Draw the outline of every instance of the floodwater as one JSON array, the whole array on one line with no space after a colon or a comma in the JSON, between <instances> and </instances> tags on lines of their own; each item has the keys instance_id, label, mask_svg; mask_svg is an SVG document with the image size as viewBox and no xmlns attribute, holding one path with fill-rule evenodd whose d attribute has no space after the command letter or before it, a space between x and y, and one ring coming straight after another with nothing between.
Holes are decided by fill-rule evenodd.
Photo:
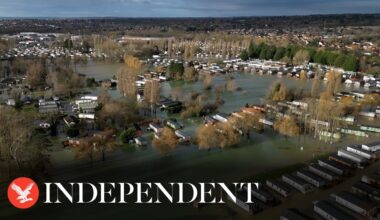
<instances>
[{"instance_id":1,"label":"floodwater","mask_svg":"<svg viewBox=\"0 0 380 220\"><path fill-rule=\"evenodd\" d=\"M222 150L216 149L209 151L198 150L196 146L181 146L169 155L162 155L150 146L143 149L129 146L108 154L105 162L98 161L91 166L89 162L73 159L67 151L61 152L52 152L51 156L55 168L52 179L58 181L97 181L114 182L118 181L139 182L167 182L171 181L202 182L213 181L230 182L251 179L259 174L266 173L298 163L305 163L322 154L336 150L338 146L342 146L348 142L353 143L359 143L369 141L365 139L351 138L333 145L306 137L286 139L267 128L263 134L252 134L252 141L244 141L236 148ZM40 205L29 212L31 216L40 218L43 211L45 219L65 219L73 215L81 216L81 219L98 219L112 216L112 218L149 219L236 219L236 209L225 205L211 205L203 209L197 210L188 205L136 205L130 204L125 206L111 205L105 205L98 207L85 207L80 205L65 207L51 205L48 209L44 209L45 205ZM262 76L247 74L234 74L237 86L241 87L242 91L230 92L222 92L225 103L219 110L226 113L238 110L247 103L254 104L260 104L268 88L279 77L273 76ZM117 73L120 64L89 63L78 67L78 71L96 79L108 79ZM162 85L162 94L169 97L173 90L185 94L202 91L202 83L179 83L167 82ZM198 123L191 120L183 120L186 132L193 134ZM282 80L290 87L297 87L304 86L300 81L284 78ZM7 217L22 217L21 213L9 210L2 214ZM224 84L223 77L218 77L213 80L213 85ZM207 95L211 102L216 94L212 92L208 92ZM119 97L118 90L111 90L112 97ZM101 212L94 211L94 208L101 208ZM308 82L305 88L311 87ZM95 94L99 91L95 90Z\"/></svg>"},{"instance_id":2,"label":"floodwater","mask_svg":"<svg viewBox=\"0 0 380 220\"><path fill-rule=\"evenodd\" d=\"M332 145L308 137L301 137L301 141L296 138L285 138L267 128L263 134L253 134L252 141L243 140L239 147L222 151L214 149L210 152L198 150L196 146L181 146L169 156L164 157L151 147L144 150L127 151L122 157L141 161L144 168L138 169L147 169L147 176L152 173L148 170L153 167L158 170L153 173L166 174L160 176L171 181L179 180L198 181L216 179L214 180L234 181L251 177L256 174L299 163L305 162L319 155L334 150L336 145L343 145L343 141ZM286 77L280 78L276 76L262 76L246 73L237 73L232 74L241 90L233 92L223 92L222 96L226 103L218 111L228 113L237 111L247 103L252 104L261 104L268 89L274 81L281 80L290 88L301 88L310 89L310 81L304 82ZM115 75L121 64L108 64L91 62L86 65L78 66L78 71L96 79L108 79ZM161 94L168 97L173 93L187 95L193 92L202 92L202 81L193 83L169 82L162 83ZM180 120L185 126L184 131L191 135L195 134L199 122L190 119ZM224 76L216 76L213 81L213 87L225 84ZM215 94L212 90L204 93L210 102L214 102ZM344 138L344 142L360 142L366 139L350 138ZM121 96L117 90L110 90L111 95L116 98ZM159 113L158 118L167 118L165 114ZM162 162L151 164L151 160ZM92 92L96 94L100 91L96 90ZM152 167L147 168L150 163Z\"/></svg>"}]
</instances>

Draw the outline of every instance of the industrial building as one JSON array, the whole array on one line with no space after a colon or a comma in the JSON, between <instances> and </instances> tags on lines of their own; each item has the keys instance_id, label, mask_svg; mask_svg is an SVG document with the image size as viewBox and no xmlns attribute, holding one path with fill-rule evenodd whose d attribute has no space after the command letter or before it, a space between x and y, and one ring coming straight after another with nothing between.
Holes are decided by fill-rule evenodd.
<instances>
[{"instance_id":1,"label":"industrial building","mask_svg":"<svg viewBox=\"0 0 380 220\"><path fill-rule=\"evenodd\" d=\"M318 159L318 164L323 167L326 168L339 175L348 175L349 173L349 172L348 168L345 167L337 162L325 159L320 159L319 161Z\"/></svg>"},{"instance_id":2,"label":"industrial building","mask_svg":"<svg viewBox=\"0 0 380 220\"><path fill-rule=\"evenodd\" d=\"M330 181L335 181L339 180L339 177L333 172L328 169L321 166L317 164L312 164L309 166L309 170L315 174L320 176Z\"/></svg>"},{"instance_id":3,"label":"industrial building","mask_svg":"<svg viewBox=\"0 0 380 220\"><path fill-rule=\"evenodd\" d=\"M352 190L353 192L360 195L365 196L370 199L373 200L380 202L380 189L377 188L369 184L360 181L354 184L353 183Z\"/></svg>"},{"instance_id":4,"label":"industrial building","mask_svg":"<svg viewBox=\"0 0 380 220\"><path fill-rule=\"evenodd\" d=\"M280 216L280 220L310 220L312 219L299 211L295 209L288 209Z\"/></svg>"},{"instance_id":5,"label":"industrial building","mask_svg":"<svg viewBox=\"0 0 380 220\"><path fill-rule=\"evenodd\" d=\"M316 201L315 203L314 201L314 205L313 209L315 213L316 213L323 218L329 220L355 220L357 219L348 214L330 202L326 201Z\"/></svg>"},{"instance_id":6,"label":"industrial building","mask_svg":"<svg viewBox=\"0 0 380 220\"><path fill-rule=\"evenodd\" d=\"M316 175L305 169L303 169L296 172L297 176L311 184L319 188L326 186L327 184L326 180Z\"/></svg>"},{"instance_id":7,"label":"industrial building","mask_svg":"<svg viewBox=\"0 0 380 220\"><path fill-rule=\"evenodd\" d=\"M290 174L286 174L282 176L282 180L286 183L290 185L303 193L305 193L309 192L314 189L313 188L311 185L302 179L294 175Z\"/></svg>"},{"instance_id":8,"label":"industrial building","mask_svg":"<svg viewBox=\"0 0 380 220\"><path fill-rule=\"evenodd\" d=\"M376 211L377 213L377 205L371 202L351 193L347 192L338 192L340 193L335 193L331 194L331 197L334 198L335 202L349 209L354 212L355 212L364 216L372 216Z\"/></svg>"},{"instance_id":9,"label":"industrial building","mask_svg":"<svg viewBox=\"0 0 380 220\"><path fill-rule=\"evenodd\" d=\"M347 151L354 153L365 158L369 160L374 159L376 158L375 154L370 151L362 149L360 146L356 145L350 145L346 147Z\"/></svg>"},{"instance_id":10,"label":"industrial building","mask_svg":"<svg viewBox=\"0 0 380 220\"><path fill-rule=\"evenodd\" d=\"M291 190L284 182L277 180L266 180L266 185L271 189L278 193L284 197L288 197L290 195L291 191Z\"/></svg>"},{"instance_id":11,"label":"industrial building","mask_svg":"<svg viewBox=\"0 0 380 220\"><path fill-rule=\"evenodd\" d=\"M358 154L353 153L346 150L338 150L338 154L337 154L338 156L346 158L352 160L352 161L357 163L359 164L363 164L368 162L368 160L363 157L358 155Z\"/></svg>"}]
</instances>

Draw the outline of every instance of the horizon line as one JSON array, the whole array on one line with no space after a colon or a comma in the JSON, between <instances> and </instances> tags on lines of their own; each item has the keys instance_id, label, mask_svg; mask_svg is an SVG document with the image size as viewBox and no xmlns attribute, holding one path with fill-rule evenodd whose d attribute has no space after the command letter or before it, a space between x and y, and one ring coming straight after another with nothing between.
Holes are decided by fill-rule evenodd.
<instances>
[{"instance_id":1,"label":"horizon line","mask_svg":"<svg viewBox=\"0 0 380 220\"><path fill-rule=\"evenodd\" d=\"M139 17L135 16L130 17L124 16L40 16L42 17L34 16L0 16L0 19L13 19L17 20L28 19L42 19L40 20L47 19L209 19L232 18L254 18L277 17L297 17L320 16L332 16L355 15L380 15L380 13L325 13L327 14L321 13L317 13L313 14L305 14L283 15L249 15L239 16L209 16L211 17L203 16L175 16L171 17L171 16L166 17L162 16L156 16L152 17L144 16Z\"/></svg>"}]
</instances>

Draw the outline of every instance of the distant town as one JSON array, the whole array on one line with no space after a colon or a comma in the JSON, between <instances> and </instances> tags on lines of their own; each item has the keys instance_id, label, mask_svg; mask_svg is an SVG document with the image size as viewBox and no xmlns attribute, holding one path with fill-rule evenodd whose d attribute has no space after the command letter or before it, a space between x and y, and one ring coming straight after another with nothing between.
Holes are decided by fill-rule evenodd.
<instances>
[{"instance_id":1,"label":"distant town","mask_svg":"<svg viewBox=\"0 0 380 220\"><path fill-rule=\"evenodd\" d=\"M181 218L185 215L204 218L211 215L218 219L380 219L380 168L378 163L380 144L380 21L379 14L367 15L330 15L290 17L258 17L214 19L119 19L115 18L61 19L0 19L0 183L5 183L15 177L24 175L32 177L38 181L115 178L125 177L139 181L143 179L168 182L179 179L189 182L241 181L260 182L260 187L251 191L255 204L245 204L246 188L239 191L238 202L214 205L202 204L198 200L184 209L163 216ZM286 21L292 22L292 26L285 25ZM117 214L123 210L114 209Z\"/></svg>"}]
</instances>

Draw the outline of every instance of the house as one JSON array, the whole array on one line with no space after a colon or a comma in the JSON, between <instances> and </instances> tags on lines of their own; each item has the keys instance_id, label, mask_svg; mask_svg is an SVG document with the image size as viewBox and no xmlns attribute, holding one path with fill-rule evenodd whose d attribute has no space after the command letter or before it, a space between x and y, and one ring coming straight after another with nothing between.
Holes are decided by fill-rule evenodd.
<instances>
[{"instance_id":1,"label":"house","mask_svg":"<svg viewBox=\"0 0 380 220\"><path fill-rule=\"evenodd\" d=\"M204 116L203 118L203 122L206 126L209 125L214 125L217 121L217 120L210 116Z\"/></svg>"},{"instance_id":2,"label":"house","mask_svg":"<svg viewBox=\"0 0 380 220\"><path fill-rule=\"evenodd\" d=\"M369 160L377 158L376 157L376 156L373 152L362 149L360 145L350 145L346 147L347 151L354 153Z\"/></svg>"},{"instance_id":3,"label":"house","mask_svg":"<svg viewBox=\"0 0 380 220\"><path fill-rule=\"evenodd\" d=\"M137 146L146 146L148 143L146 139L142 137L138 137L134 138L134 141Z\"/></svg>"},{"instance_id":4,"label":"house","mask_svg":"<svg viewBox=\"0 0 380 220\"><path fill-rule=\"evenodd\" d=\"M81 119L94 120L95 118L95 114L93 113L79 113L78 116L79 119Z\"/></svg>"},{"instance_id":5,"label":"house","mask_svg":"<svg viewBox=\"0 0 380 220\"><path fill-rule=\"evenodd\" d=\"M380 187L380 175L376 174L369 174L371 175L366 175L362 176L361 181L368 184L373 185L377 187Z\"/></svg>"},{"instance_id":6,"label":"house","mask_svg":"<svg viewBox=\"0 0 380 220\"><path fill-rule=\"evenodd\" d=\"M356 154L348 151L346 150L341 149L340 151L339 149L337 155L341 157L346 158L358 164L363 164L368 162L368 160L363 157Z\"/></svg>"},{"instance_id":7,"label":"house","mask_svg":"<svg viewBox=\"0 0 380 220\"><path fill-rule=\"evenodd\" d=\"M380 189L364 182L360 181L352 185L352 188L351 188L354 193L364 196L372 200L374 200L378 202L380 202Z\"/></svg>"},{"instance_id":8,"label":"house","mask_svg":"<svg viewBox=\"0 0 380 220\"><path fill-rule=\"evenodd\" d=\"M369 151L374 152L378 151L380 148L380 141L376 141L378 142L373 142L366 144L362 144L362 149Z\"/></svg>"},{"instance_id":9,"label":"house","mask_svg":"<svg viewBox=\"0 0 380 220\"><path fill-rule=\"evenodd\" d=\"M360 130L365 131L371 132L380 133L380 127L375 126L363 125L358 125Z\"/></svg>"},{"instance_id":10,"label":"house","mask_svg":"<svg viewBox=\"0 0 380 220\"><path fill-rule=\"evenodd\" d=\"M55 101L50 101L40 100L39 103L39 112L42 113L48 113L55 114L60 112L60 110L57 102Z\"/></svg>"},{"instance_id":11,"label":"house","mask_svg":"<svg viewBox=\"0 0 380 220\"><path fill-rule=\"evenodd\" d=\"M8 99L6 103L8 106L15 106L16 104L16 103L15 99Z\"/></svg>"},{"instance_id":12,"label":"house","mask_svg":"<svg viewBox=\"0 0 380 220\"><path fill-rule=\"evenodd\" d=\"M192 141L191 140L191 136L188 135L182 131L178 130L176 130L175 133L175 135L179 138L181 143L188 142Z\"/></svg>"},{"instance_id":13,"label":"house","mask_svg":"<svg viewBox=\"0 0 380 220\"><path fill-rule=\"evenodd\" d=\"M167 126L175 130L178 130L183 128L183 124L182 126L176 119L170 119L166 120L166 124L165 122L166 126Z\"/></svg>"},{"instance_id":14,"label":"house","mask_svg":"<svg viewBox=\"0 0 380 220\"><path fill-rule=\"evenodd\" d=\"M323 187L327 185L327 181L324 179L320 177L305 169L301 169L303 170L298 170L296 173L297 176L311 184L319 188Z\"/></svg>"},{"instance_id":15,"label":"house","mask_svg":"<svg viewBox=\"0 0 380 220\"><path fill-rule=\"evenodd\" d=\"M151 130L157 134L161 132L162 132L163 128L162 126L156 123L150 123L148 129L149 130Z\"/></svg>"},{"instance_id":16,"label":"house","mask_svg":"<svg viewBox=\"0 0 380 220\"><path fill-rule=\"evenodd\" d=\"M288 197L290 195L291 191L291 189L283 182L279 180L266 180L266 186L273 190L274 191L278 193L284 197Z\"/></svg>"},{"instance_id":17,"label":"house","mask_svg":"<svg viewBox=\"0 0 380 220\"><path fill-rule=\"evenodd\" d=\"M345 157L339 156L337 155L339 154L334 153L329 156L329 160L337 162L345 166L345 167L352 168L350 169L357 167L357 162L355 162Z\"/></svg>"},{"instance_id":18,"label":"house","mask_svg":"<svg viewBox=\"0 0 380 220\"><path fill-rule=\"evenodd\" d=\"M344 192L335 193L331 194L331 196L335 201L337 203L351 210L352 211L367 217L372 216L376 211L377 213L377 205L369 201L351 193L342 191Z\"/></svg>"},{"instance_id":19,"label":"house","mask_svg":"<svg viewBox=\"0 0 380 220\"><path fill-rule=\"evenodd\" d=\"M310 220L313 219L309 217L302 213L298 210L294 209L288 209L280 216L280 220Z\"/></svg>"},{"instance_id":20,"label":"house","mask_svg":"<svg viewBox=\"0 0 380 220\"><path fill-rule=\"evenodd\" d=\"M334 173L328 169L325 168L317 164L312 164L308 167L310 171L311 172L330 181L334 181L339 180L339 177Z\"/></svg>"},{"instance_id":21,"label":"house","mask_svg":"<svg viewBox=\"0 0 380 220\"><path fill-rule=\"evenodd\" d=\"M228 119L229 115L224 113L219 113L214 115L211 117L218 121L224 123L228 122Z\"/></svg>"},{"instance_id":22,"label":"house","mask_svg":"<svg viewBox=\"0 0 380 220\"><path fill-rule=\"evenodd\" d=\"M78 120L75 116L71 115L69 115L65 117L64 116L63 120L68 127L72 127L76 125L79 121Z\"/></svg>"},{"instance_id":23,"label":"house","mask_svg":"<svg viewBox=\"0 0 380 220\"><path fill-rule=\"evenodd\" d=\"M314 204L313 208L314 212L325 219L332 220L355 220L357 219L342 210L335 205L330 202L326 201L315 201Z\"/></svg>"},{"instance_id":24,"label":"house","mask_svg":"<svg viewBox=\"0 0 380 220\"><path fill-rule=\"evenodd\" d=\"M251 214L254 214L259 212L263 210L262 209L257 203L247 203L243 202L248 200L247 199L246 193L241 192L237 192L236 195L236 202L235 204L247 212ZM230 201L235 202L228 196L227 196Z\"/></svg>"},{"instance_id":25,"label":"house","mask_svg":"<svg viewBox=\"0 0 380 220\"><path fill-rule=\"evenodd\" d=\"M95 113L95 109L99 106L98 105L97 101L87 100L78 100L80 101L76 102L76 106L72 109L79 111L79 113Z\"/></svg>"},{"instance_id":26,"label":"house","mask_svg":"<svg viewBox=\"0 0 380 220\"><path fill-rule=\"evenodd\" d=\"M268 192L261 189L253 188L251 190L251 195L255 198L266 204L274 204L276 202L275 197ZM245 185L244 190L248 191L247 190L247 187Z\"/></svg>"},{"instance_id":27,"label":"house","mask_svg":"<svg viewBox=\"0 0 380 220\"><path fill-rule=\"evenodd\" d=\"M335 173L335 174L342 175L348 175L349 173L349 169L344 166L340 164L337 162L325 159L320 159L319 161L318 159L318 164L322 167L323 167Z\"/></svg>"},{"instance_id":28,"label":"house","mask_svg":"<svg viewBox=\"0 0 380 220\"><path fill-rule=\"evenodd\" d=\"M294 175L290 174L286 174L282 176L282 181L283 181L303 193L306 193L312 191L313 189L310 184L305 181L302 179Z\"/></svg>"}]
</instances>

